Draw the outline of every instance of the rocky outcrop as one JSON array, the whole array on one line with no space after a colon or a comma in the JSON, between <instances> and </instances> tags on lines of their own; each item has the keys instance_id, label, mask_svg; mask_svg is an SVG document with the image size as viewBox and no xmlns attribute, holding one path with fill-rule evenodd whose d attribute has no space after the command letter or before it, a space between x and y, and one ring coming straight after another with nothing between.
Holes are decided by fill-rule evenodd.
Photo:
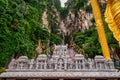
<instances>
[{"instance_id":1,"label":"rocky outcrop","mask_svg":"<svg viewBox=\"0 0 120 80\"><path fill-rule=\"evenodd\" d=\"M59 34L64 33L65 35L68 34L69 35L73 32L84 31L90 28L92 24L91 19L93 18L93 14L89 12L84 11L86 10L79 9L76 15L75 13L74 13L71 8L68 10L68 14L67 17L66 17L63 19L61 19L59 11L56 11L58 10L54 7L53 6L52 13L52 19L53 19L57 29L57 33ZM42 18L44 26L48 29L51 27L47 25L49 25L47 18L48 14L47 15L47 10L45 10L44 14L43 12L43 17ZM86 6L90 4L90 2L89 2L85 4Z\"/></svg>"},{"instance_id":2,"label":"rocky outcrop","mask_svg":"<svg viewBox=\"0 0 120 80\"><path fill-rule=\"evenodd\" d=\"M67 29L68 34L70 34L72 32L76 32L80 31L80 32L90 28L92 24L91 21L92 17L93 19L93 14L89 13L88 13L85 11L81 9L80 9L75 17L75 14L70 11L69 12L69 13L65 20L64 21L65 26Z\"/></svg>"},{"instance_id":3,"label":"rocky outcrop","mask_svg":"<svg viewBox=\"0 0 120 80\"><path fill-rule=\"evenodd\" d=\"M43 13L42 18L42 22L44 26L45 27L49 30L48 26L49 24L47 19L48 15L47 12L47 8Z\"/></svg>"},{"instance_id":4,"label":"rocky outcrop","mask_svg":"<svg viewBox=\"0 0 120 80\"><path fill-rule=\"evenodd\" d=\"M57 10L55 6L53 6L52 11L52 18L54 21L54 22L56 25L57 30L58 34L61 34L62 33L70 35L72 32L79 32L77 31L81 32L82 30L82 32L90 28L92 24L91 20L93 19L93 12L92 14L90 9L90 12L87 11L80 8L77 12L76 15L74 12L72 7L68 9L68 13L67 17L66 17L63 19L61 19L59 11ZM48 30L48 27L51 28L48 26L49 24L47 20L47 18L48 14L46 9L44 13L43 14L43 18L42 16L43 23ZM99 2L101 7L103 7L105 5L105 1L104 0L100 0ZM90 1L88 0L89 1L84 3L84 8L88 6L90 6Z\"/></svg>"},{"instance_id":5,"label":"rocky outcrop","mask_svg":"<svg viewBox=\"0 0 120 80\"><path fill-rule=\"evenodd\" d=\"M60 19L60 17L59 13L55 10L56 14L55 12L53 17L55 20L55 22L57 26L59 32L57 33L61 33L62 32L66 34L66 33L71 34L73 32L83 31L90 28L92 24L91 21L92 17L93 19L93 14L89 13L88 13L85 11L80 9L77 14L79 15L75 16L75 14L70 11L69 12L68 16L63 20ZM46 12L44 12L42 20L43 20L44 27L45 26L48 30L48 25L47 16Z\"/></svg>"}]
</instances>

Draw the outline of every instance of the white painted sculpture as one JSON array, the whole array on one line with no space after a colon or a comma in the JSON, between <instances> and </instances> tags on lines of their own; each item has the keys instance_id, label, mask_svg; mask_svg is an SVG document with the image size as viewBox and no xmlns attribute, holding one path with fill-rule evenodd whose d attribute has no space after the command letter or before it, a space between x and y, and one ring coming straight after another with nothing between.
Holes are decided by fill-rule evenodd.
<instances>
[{"instance_id":1,"label":"white painted sculpture","mask_svg":"<svg viewBox=\"0 0 120 80\"><path fill-rule=\"evenodd\" d=\"M9 78L6 80L10 80L14 78L17 79L17 78L19 79L36 80L41 80L45 78L45 79L54 78L54 79L59 78L59 80L70 79L74 79L89 80L94 80L98 78L102 78L101 79L105 77L105 78L113 80L117 80L118 76L120 79L120 74L118 73L114 67L114 63L111 59L107 61L106 61L103 56L95 56L95 59L89 59L91 58L85 59L84 56L82 54L78 54L76 53L71 59L71 53L70 55L68 49L67 45L55 45L55 50L54 48L53 55L50 57L46 56L48 55L43 54L37 55L39 56L35 59L28 59L28 57L24 56L22 56L17 59L12 59L9 65L9 67L6 71L6 72L1 74L0 77L1 78ZM62 78L64 79L61 79Z\"/></svg>"},{"instance_id":2,"label":"white painted sculpture","mask_svg":"<svg viewBox=\"0 0 120 80\"><path fill-rule=\"evenodd\" d=\"M114 64L112 60L106 61L103 56L96 56L94 60L93 60L89 58L88 60L84 58L85 57L81 54L75 54L74 60L72 60L68 53L67 49L68 51L68 49L67 45L60 45L56 46L55 44L54 55L53 53L51 60L50 58L48 62L47 57L48 56L44 54L40 54L36 60L33 59L29 60L28 59L26 56L22 56L16 60L14 59L10 62L9 67L9 69L39 69L44 70L45 68L45 70L49 69L58 70L72 70L70 69L80 70L85 69L83 70L87 69L85 70L89 69L87 70L91 69L90 70L92 69L105 70L110 70L115 69L114 66Z\"/></svg>"}]
</instances>

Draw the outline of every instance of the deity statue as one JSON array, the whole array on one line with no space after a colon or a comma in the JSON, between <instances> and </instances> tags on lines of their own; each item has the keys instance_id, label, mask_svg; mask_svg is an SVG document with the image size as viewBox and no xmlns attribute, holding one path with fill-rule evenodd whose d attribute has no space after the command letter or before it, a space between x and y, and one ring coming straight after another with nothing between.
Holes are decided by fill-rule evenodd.
<instances>
[{"instance_id":1,"label":"deity statue","mask_svg":"<svg viewBox=\"0 0 120 80\"><path fill-rule=\"evenodd\" d=\"M119 43L120 45L120 0L106 0L106 5L107 3L106 7L105 16L105 21L107 22L110 29L112 31L115 38ZM99 0L90 0L91 2L92 7L94 16L96 23L96 25L98 33L100 39L100 43L102 48L103 54L104 56L107 60L110 59L110 54L108 46L106 39L104 28L104 26L102 20L99 6L98 1Z\"/></svg>"},{"instance_id":2,"label":"deity statue","mask_svg":"<svg viewBox=\"0 0 120 80\"><path fill-rule=\"evenodd\" d=\"M30 65L29 69L32 69L33 68L34 60L35 59L31 59L30 61Z\"/></svg>"},{"instance_id":3,"label":"deity statue","mask_svg":"<svg viewBox=\"0 0 120 80\"><path fill-rule=\"evenodd\" d=\"M105 14L105 20L108 24L109 28L113 33L114 36L119 43L120 45L120 0L108 0L105 2L107 2Z\"/></svg>"},{"instance_id":4,"label":"deity statue","mask_svg":"<svg viewBox=\"0 0 120 80\"><path fill-rule=\"evenodd\" d=\"M13 69L17 66L16 65L15 59L12 59L9 65L9 69Z\"/></svg>"}]
</instances>

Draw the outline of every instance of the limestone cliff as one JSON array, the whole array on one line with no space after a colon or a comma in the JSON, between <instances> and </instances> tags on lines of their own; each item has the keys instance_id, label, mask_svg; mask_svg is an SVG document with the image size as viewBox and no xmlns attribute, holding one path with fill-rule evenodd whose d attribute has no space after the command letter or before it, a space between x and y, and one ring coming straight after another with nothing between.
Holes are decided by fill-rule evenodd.
<instances>
[{"instance_id":1,"label":"limestone cliff","mask_svg":"<svg viewBox=\"0 0 120 80\"><path fill-rule=\"evenodd\" d=\"M91 21L93 17L93 14L89 12L87 12L87 11L80 8L75 15L74 11L73 13L73 8L69 8L68 10L68 14L67 15L63 20L60 16L60 12L56 9L55 5L52 10L52 19L53 19L56 26L56 30L58 34L64 33L66 36L66 34L70 35L72 32L76 32L80 31L80 32L90 28L92 24ZM51 26L48 24L50 24L47 19L48 14L46 9L43 14L42 21L43 19L43 23L47 29L50 29ZM85 5L85 7L89 5L90 5L89 0Z\"/></svg>"},{"instance_id":2,"label":"limestone cliff","mask_svg":"<svg viewBox=\"0 0 120 80\"><path fill-rule=\"evenodd\" d=\"M72 33L73 32L83 31L90 28L92 24L91 21L92 17L93 19L93 14L85 12L87 11L80 9L79 10L77 13L77 15L76 17L74 13L71 13L73 12L69 10L68 16L65 18L64 22L65 26L67 29L68 34Z\"/></svg>"}]
</instances>

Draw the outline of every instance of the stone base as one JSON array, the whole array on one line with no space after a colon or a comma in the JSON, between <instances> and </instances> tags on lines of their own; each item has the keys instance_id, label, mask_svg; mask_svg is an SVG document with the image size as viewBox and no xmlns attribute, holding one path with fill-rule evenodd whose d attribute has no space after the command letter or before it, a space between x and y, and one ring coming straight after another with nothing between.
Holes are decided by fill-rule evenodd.
<instances>
[{"instance_id":1,"label":"stone base","mask_svg":"<svg viewBox=\"0 0 120 80\"><path fill-rule=\"evenodd\" d=\"M117 79L115 78L120 78L120 74L117 72L4 72L6 73L2 73L0 76L2 78L49 78L47 79L52 78L67 78L71 79L72 78L77 78L75 79L79 78L81 79L82 78L105 78L109 79L113 78Z\"/></svg>"},{"instance_id":2,"label":"stone base","mask_svg":"<svg viewBox=\"0 0 120 80\"><path fill-rule=\"evenodd\" d=\"M118 79L95 79L90 78L86 79L0 79L3 80L120 80Z\"/></svg>"}]
</instances>

